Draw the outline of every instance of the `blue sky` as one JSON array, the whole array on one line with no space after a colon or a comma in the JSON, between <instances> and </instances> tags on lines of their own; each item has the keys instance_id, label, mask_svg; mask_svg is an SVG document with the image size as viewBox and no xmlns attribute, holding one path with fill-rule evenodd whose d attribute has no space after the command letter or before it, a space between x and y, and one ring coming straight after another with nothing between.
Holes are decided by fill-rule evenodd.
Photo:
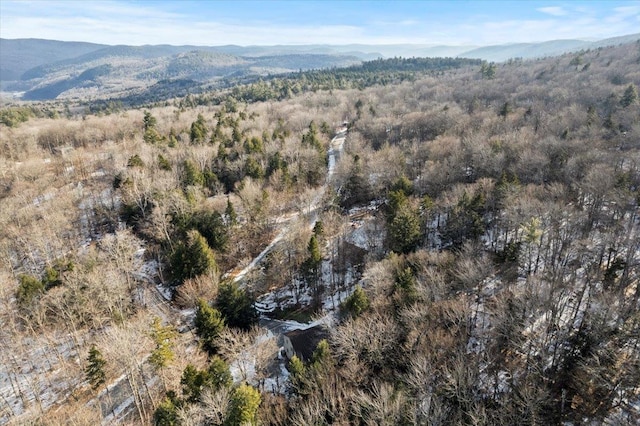
<instances>
[{"instance_id":1,"label":"blue sky","mask_svg":"<svg viewBox=\"0 0 640 426\"><path fill-rule=\"evenodd\" d=\"M431 45L485 45L515 42L530 42L569 38L598 39L640 32L640 1L421 1L148 1L4 0L0 0L0 38L41 38L114 44L270 45L277 44L388 44L405 43Z\"/></svg>"}]
</instances>

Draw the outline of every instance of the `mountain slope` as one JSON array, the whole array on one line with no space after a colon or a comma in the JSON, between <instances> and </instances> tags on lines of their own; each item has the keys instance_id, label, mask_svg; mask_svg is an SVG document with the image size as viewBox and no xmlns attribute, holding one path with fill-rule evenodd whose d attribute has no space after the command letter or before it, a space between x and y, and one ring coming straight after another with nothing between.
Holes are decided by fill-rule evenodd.
<instances>
[{"instance_id":1,"label":"mountain slope","mask_svg":"<svg viewBox=\"0 0 640 426\"><path fill-rule=\"evenodd\" d=\"M252 77L294 71L348 66L383 57L456 57L476 58L498 62L517 57L527 59L559 55L565 53L631 42L640 39L640 33L592 42L580 40L556 40L539 43L520 43L480 47L419 44L371 45L359 44L335 45L217 46L183 46L161 45L129 46L124 45L110 46L97 44L33 39L0 40L0 90L14 92L25 92L23 100L36 100L90 96L95 97L127 95L137 90L145 90L160 82L172 86L171 80L190 81L201 83L214 83L225 77Z\"/></svg>"},{"instance_id":2,"label":"mountain slope","mask_svg":"<svg viewBox=\"0 0 640 426\"><path fill-rule=\"evenodd\" d=\"M24 72L32 68L45 64L72 58L92 52L108 47L105 45L81 42L68 42L39 39L14 39L12 40L0 38L0 81L7 81L18 80Z\"/></svg>"},{"instance_id":3,"label":"mountain slope","mask_svg":"<svg viewBox=\"0 0 640 426\"><path fill-rule=\"evenodd\" d=\"M522 43L506 45L500 45L483 47L460 53L459 56L464 57L479 58L491 61L500 62L512 58L519 57L525 59L557 55L567 52L587 48L592 43L579 40L556 40L542 43Z\"/></svg>"},{"instance_id":4,"label":"mountain slope","mask_svg":"<svg viewBox=\"0 0 640 426\"><path fill-rule=\"evenodd\" d=\"M573 52L585 49L592 49L633 42L640 39L640 33L605 39L597 41L571 40L555 40L538 43L522 43L487 46L461 52L456 56L461 57L478 58L490 61L501 62L513 58L531 59L559 55L570 52Z\"/></svg>"}]
</instances>

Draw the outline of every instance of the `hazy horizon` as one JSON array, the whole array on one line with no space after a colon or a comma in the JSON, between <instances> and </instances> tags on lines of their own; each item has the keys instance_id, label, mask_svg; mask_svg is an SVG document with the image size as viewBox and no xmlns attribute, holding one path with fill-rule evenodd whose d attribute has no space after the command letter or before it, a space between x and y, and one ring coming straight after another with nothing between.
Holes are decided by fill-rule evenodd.
<instances>
[{"instance_id":1,"label":"hazy horizon","mask_svg":"<svg viewBox=\"0 0 640 426\"><path fill-rule=\"evenodd\" d=\"M519 2L479 1L417 1L381 2L359 1L338 2L238 1L234 2L162 1L4 1L0 2L0 37L8 39L29 38L86 42L113 45L156 45L161 44L206 46L227 45L256 46L291 45L342 45L357 44L380 45L408 44L419 45L480 46L514 43L531 43L562 39L595 40L637 33L640 26L640 1L541 1Z\"/></svg>"}]
</instances>

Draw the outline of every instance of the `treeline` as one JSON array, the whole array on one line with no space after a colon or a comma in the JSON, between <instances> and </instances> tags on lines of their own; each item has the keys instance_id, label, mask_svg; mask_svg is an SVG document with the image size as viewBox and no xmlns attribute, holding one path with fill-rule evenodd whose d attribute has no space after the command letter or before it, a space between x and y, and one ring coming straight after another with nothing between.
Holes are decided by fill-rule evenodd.
<instances>
[{"instance_id":1,"label":"treeline","mask_svg":"<svg viewBox=\"0 0 640 426\"><path fill-rule=\"evenodd\" d=\"M230 92L235 98L246 102L251 102L271 100L281 100L303 92L325 90L362 89L376 85L387 85L417 78L420 74L442 72L447 70L481 64L480 60L460 58L392 58L388 59L379 59L348 67L308 71L290 75L284 78L276 77L272 79L245 86L237 86Z\"/></svg>"},{"instance_id":2,"label":"treeline","mask_svg":"<svg viewBox=\"0 0 640 426\"><path fill-rule=\"evenodd\" d=\"M481 60L461 58L390 58L364 62L360 64L347 67L305 71L283 75L226 77L212 85L206 85L190 80L163 80L141 93L131 94L124 98L114 99L130 106L152 106L175 97L181 97L176 102L179 107L188 108L207 105L220 105L230 96L239 101L250 103L271 100L285 100L302 93L327 90L362 89L376 85L387 85L413 79L425 73L437 73L458 68L480 65ZM91 108L96 108L94 101Z\"/></svg>"}]
</instances>

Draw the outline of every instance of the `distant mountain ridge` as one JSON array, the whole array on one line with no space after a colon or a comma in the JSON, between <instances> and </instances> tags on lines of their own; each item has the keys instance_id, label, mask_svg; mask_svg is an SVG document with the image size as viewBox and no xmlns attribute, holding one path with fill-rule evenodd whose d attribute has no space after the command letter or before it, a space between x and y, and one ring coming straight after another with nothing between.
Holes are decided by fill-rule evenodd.
<instances>
[{"instance_id":1,"label":"distant mountain ridge","mask_svg":"<svg viewBox=\"0 0 640 426\"><path fill-rule=\"evenodd\" d=\"M359 44L334 45L216 46L200 46L146 45L142 46L110 45L37 39L0 39L0 91L24 92L24 100L44 100L59 97L117 95L151 87L159 82L175 79L203 83L211 83L230 76L240 77L257 76L302 70L349 66L365 61L387 57L466 57L498 62L513 58L528 59L636 41L640 39L640 33L597 41L571 40L556 40L538 43L521 43L490 46L454 46L418 44L371 45Z\"/></svg>"},{"instance_id":2,"label":"distant mountain ridge","mask_svg":"<svg viewBox=\"0 0 640 426\"><path fill-rule=\"evenodd\" d=\"M554 56L576 51L616 45L640 40L640 33L630 35L605 39L597 41L571 40L555 40L537 43L523 43L507 44L481 47L463 52L458 55L459 56L484 59L489 61L500 62L513 58L533 59L548 56Z\"/></svg>"},{"instance_id":3,"label":"distant mountain ridge","mask_svg":"<svg viewBox=\"0 0 640 426\"><path fill-rule=\"evenodd\" d=\"M0 38L0 81L7 81L18 80L23 73L32 68L46 64L72 58L107 47L106 45L81 42L63 42L51 40L37 39L15 39L15 40Z\"/></svg>"}]
</instances>

